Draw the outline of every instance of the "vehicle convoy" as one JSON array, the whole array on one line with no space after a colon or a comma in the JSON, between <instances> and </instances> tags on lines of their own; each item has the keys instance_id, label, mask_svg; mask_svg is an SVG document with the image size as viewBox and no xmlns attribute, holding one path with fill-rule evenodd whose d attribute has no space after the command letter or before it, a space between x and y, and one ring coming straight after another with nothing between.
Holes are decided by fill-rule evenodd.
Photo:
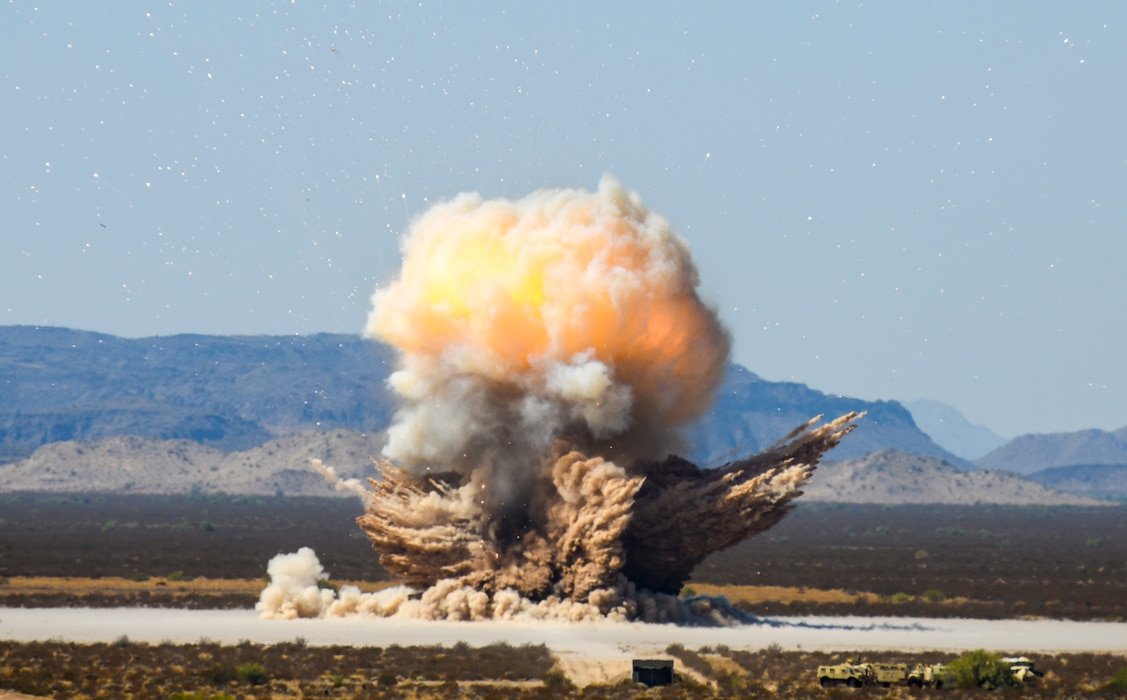
<instances>
[{"instance_id":1,"label":"vehicle convoy","mask_svg":"<svg viewBox=\"0 0 1127 700\"><path fill-rule=\"evenodd\" d=\"M858 687L875 683L875 674L872 663L861 663L859 657L852 657L843 664L818 666L818 680L822 687L828 687L836 685L846 685L852 687Z\"/></svg>"},{"instance_id":2,"label":"vehicle convoy","mask_svg":"<svg viewBox=\"0 0 1127 700\"><path fill-rule=\"evenodd\" d=\"M911 666L903 663L882 663L862 662L859 657L852 657L842 664L819 666L817 672L819 684L823 687L842 685L857 687L872 685L888 686L903 683L916 688L930 687L943 688L945 683L951 685L951 674L946 665L919 663ZM1043 674L1035 669L1032 661L1026 657L1003 657L1003 661L1009 665L1014 678L1024 683L1032 681Z\"/></svg>"},{"instance_id":3,"label":"vehicle convoy","mask_svg":"<svg viewBox=\"0 0 1127 700\"><path fill-rule=\"evenodd\" d=\"M887 687L893 684L905 681L915 669L910 670L906 664L900 663L895 664L862 662L858 657L853 657L843 664L819 666L818 671L819 684L825 687L837 685L846 685L850 687L860 687L864 685L881 685Z\"/></svg>"}]
</instances>

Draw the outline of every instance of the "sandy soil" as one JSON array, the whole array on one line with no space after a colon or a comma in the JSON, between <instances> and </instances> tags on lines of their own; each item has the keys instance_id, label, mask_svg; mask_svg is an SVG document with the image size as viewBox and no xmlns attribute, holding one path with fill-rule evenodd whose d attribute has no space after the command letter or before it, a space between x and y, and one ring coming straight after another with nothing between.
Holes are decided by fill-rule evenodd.
<instances>
[{"instance_id":1,"label":"sandy soil","mask_svg":"<svg viewBox=\"0 0 1127 700\"><path fill-rule=\"evenodd\" d=\"M252 611L190 611L144 608L90 609L48 609L0 608L0 638L21 641L54 639L81 642L113 641L126 635L132 641L192 643L204 639L230 644L245 640L261 643L276 643L301 638L310 645L449 645L461 641L477 646L498 642L545 644L567 664L569 659L598 659L606 665L592 671L613 680L622 672L615 662L662 654L670 643L679 643L690 649L724 644L734 649L756 650L776 643L785 649L836 651L893 649L958 651L980 648L1008 653L1101 652L1127 654L1127 623L1026 620L992 621L957 619L869 618L773 618L761 624L722 628L685 627L636 623L480 622L468 623L366 618L300 620L262 620Z\"/></svg>"}]
</instances>

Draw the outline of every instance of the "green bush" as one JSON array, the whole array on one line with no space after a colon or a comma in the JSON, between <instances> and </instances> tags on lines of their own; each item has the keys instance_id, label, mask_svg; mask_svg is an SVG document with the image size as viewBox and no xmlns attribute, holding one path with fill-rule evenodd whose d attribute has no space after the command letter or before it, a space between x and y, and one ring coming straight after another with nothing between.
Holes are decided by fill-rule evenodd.
<instances>
[{"instance_id":1,"label":"green bush","mask_svg":"<svg viewBox=\"0 0 1127 700\"><path fill-rule=\"evenodd\" d=\"M930 602L935 603L942 602L946 597L944 593L937 589L928 589L923 594L924 599Z\"/></svg>"},{"instance_id":2,"label":"green bush","mask_svg":"<svg viewBox=\"0 0 1127 700\"><path fill-rule=\"evenodd\" d=\"M240 680L248 682L252 685L261 685L266 683L268 679L268 675L262 665L254 662L250 662L239 665L236 669L236 677Z\"/></svg>"},{"instance_id":3,"label":"green bush","mask_svg":"<svg viewBox=\"0 0 1127 700\"><path fill-rule=\"evenodd\" d=\"M317 588L323 590L330 590L337 594L338 591L338 586L330 581L326 579L320 579L316 581Z\"/></svg>"},{"instance_id":4,"label":"green bush","mask_svg":"<svg viewBox=\"0 0 1127 700\"><path fill-rule=\"evenodd\" d=\"M965 689L980 687L989 690L1004 687L1020 687L1021 683L1013 676L1009 664L1003 661L1001 657L980 649L967 653L947 665L947 671L956 687Z\"/></svg>"},{"instance_id":5,"label":"green bush","mask_svg":"<svg viewBox=\"0 0 1127 700\"><path fill-rule=\"evenodd\" d=\"M909 594L902 592L898 592L892 596L892 602L897 603L904 603L908 602L913 598Z\"/></svg>"},{"instance_id":6,"label":"green bush","mask_svg":"<svg viewBox=\"0 0 1127 700\"><path fill-rule=\"evenodd\" d=\"M183 580L183 571L175 571L170 573L166 577L167 580L173 582L178 582Z\"/></svg>"},{"instance_id":7,"label":"green bush","mask_svg":"<svg viewBox=\"0 0 1127 700\"><path fill-rule=\"evenodd\" d=\"M1109 683L1104 687L1108 690L1119 691L1127 691L1127 667L1122 667Z\"/></svg>"}]
</instances>

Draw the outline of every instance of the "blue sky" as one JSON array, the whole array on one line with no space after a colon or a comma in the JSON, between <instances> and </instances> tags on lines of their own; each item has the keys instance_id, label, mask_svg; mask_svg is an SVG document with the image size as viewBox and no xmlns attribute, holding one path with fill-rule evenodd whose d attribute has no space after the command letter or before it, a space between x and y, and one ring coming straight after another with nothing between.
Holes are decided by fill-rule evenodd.
<instances>
[{"instance_id":1,"label":"blue sky","mask_svg":"<svg viewBox=\"0 0 1127 700\"><path fill-rule=\"evenodd\" d=\"M1127 274L1127 70L1127 5L1120 3L911 3L889 2L654 3L309 3L305 2L35 3L13 0L0 6L0 324L60 325L134 337L180 333L239 334L361 332L374 286L388 281L399 265L399 237L412 216L463 190L516 198L542 186L596 187L602 172L613 172L687 238L701 270L701 294L716 306L735 337L734 359L767 379L800 381L823 391L870 399L937 399L1004 435L1127 426Z\"/></svg>"}]
</instances>

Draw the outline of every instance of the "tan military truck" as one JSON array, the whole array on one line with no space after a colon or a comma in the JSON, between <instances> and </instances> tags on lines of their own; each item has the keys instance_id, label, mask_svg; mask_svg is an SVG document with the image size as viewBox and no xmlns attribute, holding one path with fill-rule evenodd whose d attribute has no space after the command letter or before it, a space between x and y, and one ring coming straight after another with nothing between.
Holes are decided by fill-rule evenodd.
<instances>
[{"instance_id":1,"label":"tan military truck","mask_svg":"<svg viewBox=\"0 0 1127 700\"><path fill-rule=\"evenodd\" d=\"M887 687L895 683L902 683L908 675L908 669L906 664L872 663L862 663L859 657L852 657L843 664L818 666L818 679L821 686L828 687L839 685L845 685L851 687L858 687L877 684Z\"/></svg>"},{"instance_id":2,"label":"tan military truck","mask_svg":"<svg viewBox=\"0 0 1127 700\"><path fill-rule=\"evenodd\" d=\"M871 663L872 671L872 678L874 683L887 687L891 685L904 682L908 676L909 672L907 665L903 663Z\"/></svg>"},{"instance_id":3,"label":"tan military truck","mask_svg":"<svg viewBox=\"0 0 1127 700\"><path fill-rule=\"evenodd\" d=\"M947 675L946 666L942 664L917 664L907 673L906 681L909 686L918 688L927 687L942 688L944 683L945 676Z\"/></svg>"},{"instance_id":4,"label":"tan military truck","mask_svg":"<svg viewBox=\"0 0 1127 700\"><path fill-rule=\"evenodd\" d=\"M845 685L851 687L859 687L873 683L875 675L872 665L867 663L861 663L859 657L851 657L845 664L827 665L819 666L817 672L819 683L823 687L828 687L840 685Z\"/></svg>"}]
</instances>

